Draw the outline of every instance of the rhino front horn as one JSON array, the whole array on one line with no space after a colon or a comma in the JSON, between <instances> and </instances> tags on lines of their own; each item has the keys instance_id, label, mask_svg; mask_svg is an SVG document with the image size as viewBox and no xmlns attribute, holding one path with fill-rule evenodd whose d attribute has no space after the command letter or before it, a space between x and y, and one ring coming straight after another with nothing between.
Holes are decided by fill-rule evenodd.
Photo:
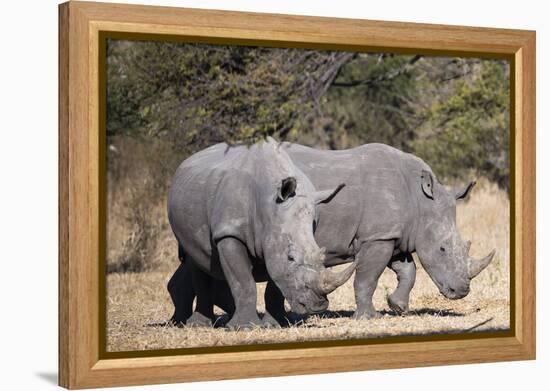
<instances>
[{"instance_id":1,"label":"rhino front horn","mask_svg":"<svg viewBox=\"0 0 550 391\"><path fill-rule=\"evenodd\" d=\"M482 259L478 260L471 258L470 257L468 268L469 275L470 279L474 278L489 265L493 258L495 254L496 250L492 250L487 256Z\"/></svg>"},{"instance_id":2,"label":"rhino front horn","mask_svg":"<svg viewBox=\"0 0 550 391\"><path fill-rule=\"evenodd\" d=\"M357 265L356 262L354 262L342 271L337 273L332 272L326 268L321 272L320 278L319 289L319 293L323 295L327 295L332 292L337 288L345 283L351 276L355 270Z\"/></svg>"}]
</instances>

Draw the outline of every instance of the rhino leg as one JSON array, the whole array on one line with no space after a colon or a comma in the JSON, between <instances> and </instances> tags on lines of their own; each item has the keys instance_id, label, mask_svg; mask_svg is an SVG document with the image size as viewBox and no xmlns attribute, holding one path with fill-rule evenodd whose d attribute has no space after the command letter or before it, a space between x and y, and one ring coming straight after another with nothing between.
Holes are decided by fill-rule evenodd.
<instances>
[{"instance_id":1,"label":"rhino leg","mask_svg":"<svg viewBox=\"0 0 550 391\"><path fill-rule=\"evenodd\" d=\"M250 328L256 325L263 325L256 311L256 297L257 299L256 284L252 273L252 269L246 247L238 240L231 237L227 237L218 242L217 246L220 258L221 265L235 303L235 311L231 319L226 326L231 329L235 329Z\"/></svg>"},{"instance_id":2,"label":"rhino leg","mask_svg":"<svg viewBox=\"0 0 550 391\"><path fill-rule=\"evenodd\" d=\"M284 297L282 293L273 281L268 280L266 287L264 296L265 306L266 312L262 320L266 326L279 326L287 324L285 307L284 306Z\"/></svg>"},{"instance_id":3,"label":"rhino leg","mask_svg":"<svg viewBox=\"0 0 550 391\"><path fill-rule=\"evenodd\" d=\"M409 309L409 299L410 293L415 283L416 275L416 267L411 254L407 252L407 254L390 262L388 267L394 271L398 280L398 284L394 292L386 298L391 309L399 314L406 313Z\"/></svg>"},{"instance_id":4,"label":"rhino leg","mask_svg":"<svg viewBox=\"0 0 550 391\"><path fill-rule=\"evenodd\" d=\"M213 286L214 282L212 278L197 267L190 261L189 268L191 271L193 287L197 297L197 302L195 310L191 316L187 320L186 324L190 326L212 326L213 312Z\"/></svg>"},{"instance_id":5,"label":"rhino leg","mask_svg":"<svg viewBox=\"0 0 550 391\"><path fill-rule=\"evenodd\" d=\"M215 283L214 304L220 308L230 316L233 316L235 309L235 303L232 296L229 286L226 281L220 280L216 280Z\"/></svg>"},{"instance_id":6,"label":"rhino leg","mask_svg":"<svg viewBox=\"0 0 550 391\"><path fill-rule=\"evenodd\" d=\"M192 279L191 272L187 266L183 263L181 263L170 279L167 288L175 308L174 313L171 318L171 322L177 325L185 324L187 320L191 315L193 311L193 303L195 296L195 292Z\"/></svg>"},{"instance_id":7,"label":"rhino leg","mask_svg":"<svg viewBox=\"0 0 550 391\"><path fill-rule=\"evenodd\" d=\"M375 241L377 242L367 243L362 246L356 257L358 264L354 284L355 296L357 307L356 311L353 317L356 319L363 319L376 318L381 316L375 309L372 302L372 298L377 286L379 278L391 259L394 247L394 241Z\"/></svg>"}]
</instances>

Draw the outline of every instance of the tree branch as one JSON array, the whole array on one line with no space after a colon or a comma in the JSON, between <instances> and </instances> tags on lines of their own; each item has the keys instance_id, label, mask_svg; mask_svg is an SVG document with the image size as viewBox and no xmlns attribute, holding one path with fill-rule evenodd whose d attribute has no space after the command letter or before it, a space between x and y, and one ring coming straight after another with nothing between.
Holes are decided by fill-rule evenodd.
<instances>
[{"instance_id":1,"label":"tree branch","mask_svg":"<svg viewBox=\"0 0 550 391\"><path fill-rule=\"evenodd\" d=\"M416 55L404 65L400 68L394 71L387 74L372 78L369 78L361 80L355 80L348 82L336 82L332 83L332 86L339 87L353 87L361 85L374 85L383 82L392 80L405 73L410 70L413 65L422 58L422 55Z\"/></svg>"}]
</instances>

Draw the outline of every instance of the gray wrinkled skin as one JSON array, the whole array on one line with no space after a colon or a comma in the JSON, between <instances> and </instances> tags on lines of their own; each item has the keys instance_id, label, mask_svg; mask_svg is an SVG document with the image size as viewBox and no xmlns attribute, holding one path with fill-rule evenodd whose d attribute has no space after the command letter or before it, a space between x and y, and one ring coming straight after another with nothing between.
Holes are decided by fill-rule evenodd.
<instances>
[{"instance_id":1,"label":"gray wrinkled skin","mask_svg":"<svg viewBox=\"0 0 550 391\"><path fill-rule=\"evenodd\" d=\"M323 311L329 305L325 296L353 274L354 265L338 275L328 272L323 265L324 253L314 240L313 231L316 205L331 199L343 187L339 184L328 191L316 191L309 179L294 165L286 153L272 140L249 147L245 146L229 147L225 144L219 144L195 154L182 163L176 172L168 197L168 215L171 226L180 246L180 257L189 268L188 275L178 268L177 277L192 283L197 296L197 307L187 323L208 326L213 316L212 306L217 297L214 280L226 280L235 302L234 314L228 326L238 328L261 323L256 312L256 281L271 280L287 299L295 312L302 313ZM169 285L172 297L177 290L186 291L172 279Z\"/></svg>"},{"instance_id":2,"label":"gray wrinkled skin","mask_svg":"<svg viewBox=\"0 0 550 391\"><path fill-rule=\"evenodd\" d=\"M318 226L315 237L319 245L327 248L327 266L340 264L352 253L358 261L354 286L357 306L355 317L374 317L378 315L372 304L372 297L379 278L385 267L389 266L398 276L399 286L389 299L390 305L396 310L407 310L410 290L414 284L415 270L410 254L416 252L423 266L443 295L451 299L458 299L468 295L470 280L488 265L495 252L480 260L474 260L468 256L469 244L462 241L456 226L456 201L466 197L474 184L470 184L463 190L452 193L439 183L428 165L419 158L383 144L368 144L350 150L336 151L322 151L294 144L283 143L283 147L295 162L316 186L328 186L335 181L345 182L346 186L335 200L330 204L320 206Z\"/></svg>"},{"instance_id":3,"label":"gray wrinkled skin","mask_svg":"<svg viewBox=\"0 0 550 391\"><path fill-rule=\"evenodd\" d=\"M280 146L287 152L294 162L311 180L317 188L330 188L342 182L347 185L330 204L319 205L315 239L319 245L327 249L325 265L332 266L348 262L352 256L358 263L354 285L357 307L355 318L366 318L378 316L371 301L379 278L385 268L389 267L397 274L398 287L388 298L389 305L398 312L408 311L409 294L415 282L416 270L411 254L416 252L423 266L442 294L451 299L460 299L468 294L470 281L488 265L494 255L494 251L482 260L474 260L468 254L470 244L461 240L456 225L456 201L466 198L474 183L469 184L465 189L455 192L450 192L438 182L428 165L418 158L383 144L368 144L354 149L339 151L324 151L285 142ZM265 298L267 311L280 323L284 313L282 296L269 283ZM187 296L180 295L174 302L176 307L192 306L193 294L189 291ZM221 308L231 312L231 306L222 302ZM220 286L217 291L223 296L224 287Z\"/></svg>"}]
</instances>

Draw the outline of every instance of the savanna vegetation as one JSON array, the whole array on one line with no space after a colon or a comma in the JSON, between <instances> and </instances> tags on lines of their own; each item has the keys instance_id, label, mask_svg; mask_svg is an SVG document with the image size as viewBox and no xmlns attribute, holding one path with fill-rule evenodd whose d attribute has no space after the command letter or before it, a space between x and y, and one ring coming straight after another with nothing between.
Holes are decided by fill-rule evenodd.
<instances>
[{"instance_id":1,"label":"savanna vegetation","mask_svg":"<svg viewBox=\"0 0 550 391\"><path fill-rule=\"evenodd\" d=\"M509 65L506 61L482 59L252 47L110 40L107 51L107 98L108 222L107 226L108 350L120 350L359 337L508 328L509 324L509 197ZM496 260L475 282L468 298L453 303L441 297L421 267L411 298L411 315L399 318L387 308L382 319L350 323L349 318L339 318L354 310L353 287L349 282L330 296L331 306L326 316L307 319L308 326L279 330L240 332L177 329L161 326L171 315L172 307L165 285L178 264L176 243L166 218L166 193L176 167L189 155L217 142L252 143L267 136L325 149L344 149L371 142L383 142L419 156L429 164L442 183L454 184L477 178L482 180L469 201L458 208L458 221L462 237L473 240L472 255L497 247ZM374 299L378 309L385 309L385 297L395 287L395 275L386 270ZM258 309L262 311L263 301L259 294Z\"/></svg>"},{"instance_id":2,"label":"savanna vegetation","mask_svg":"<svg viewBox=\"0 0 550 391\"><path fill-rule=\"evenodd\" d=\"M109 227L108 271L137 271L153 269L166 258L171 237L165 216L165 195L175 168L189 155L217 142L250 143L267 136L326 149L343 149L370 142L386 143L424 158L443 183L485 177L506 191L509 181L509 69L508 62L473 58L458 58L254 47L110 40L107 51L107 114Z\"/></svg>"}]
</instances>

